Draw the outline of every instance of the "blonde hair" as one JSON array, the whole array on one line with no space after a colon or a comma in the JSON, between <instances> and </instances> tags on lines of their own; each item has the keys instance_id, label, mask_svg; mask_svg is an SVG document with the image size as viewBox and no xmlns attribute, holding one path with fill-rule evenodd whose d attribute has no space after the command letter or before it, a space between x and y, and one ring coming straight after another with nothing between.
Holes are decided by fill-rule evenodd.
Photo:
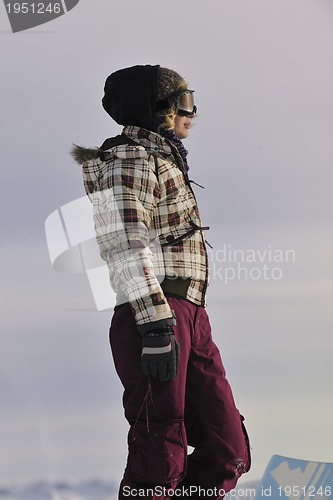
<instances>
[{"instance_id":1,"label":"blonde hair","mask_svg":"<svg viewBox=\"0 0 333 500\"><path fill-rule=\"evenodd\" d=\"M160 124L158 128L160 129L173 130L175 126L175 121L176 113L174 109L170 108L162 112L155 115L159 120L164 120ZM183 80L182 80L175 90L176 91L182 90L186 90L188 87L187 81Z\"/></svg>"}]
</instances>

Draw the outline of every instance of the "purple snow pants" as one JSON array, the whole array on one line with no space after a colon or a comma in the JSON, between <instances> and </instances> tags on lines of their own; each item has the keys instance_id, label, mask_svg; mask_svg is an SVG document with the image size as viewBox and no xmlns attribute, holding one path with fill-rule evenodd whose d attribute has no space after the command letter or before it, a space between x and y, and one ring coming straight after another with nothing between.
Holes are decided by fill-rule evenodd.
<instances>
[{"instance_id":1,"label":"purple snow pants","mask_svg":"<svg viewBox=\"0 0 333 500\"><path fill-rule=\"evenodd\" d=\"M241 417L235 405L231 389L226 377L218 349L212 340L210 323L205 309L195 305L186 300L169 297L168 301L176 317L175 336L180 345L180 358L178 375L175 381L162 382L149 379L142 374L140 357L142 348L141 337L137 331L133 316L128 303L117 307L111 322L110 341L116 370L124 387L123 401L126 418L130 425L128 437L128 459L123 479L120 486L119 499L143 496L150 499L163 500L172 496L177 497L183 490L185 499L191 488L193 498L223 499L224 493L234 488L239 477L250 469L250 453L248 437ZM194 451L187 456L187 445L193 446ZM166 494L167 489L173 489L174 496Z\"/></svg>"}]
</instances>

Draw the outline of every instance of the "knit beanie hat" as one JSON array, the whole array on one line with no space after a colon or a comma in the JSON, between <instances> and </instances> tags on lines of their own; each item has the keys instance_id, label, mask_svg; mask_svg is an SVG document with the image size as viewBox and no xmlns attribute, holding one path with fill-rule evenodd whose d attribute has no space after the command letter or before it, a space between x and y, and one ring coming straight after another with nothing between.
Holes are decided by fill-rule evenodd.
<instances>
[{"instance_id":1,"label":"knit beanie hat","mask_svg":"<svg viewBox=\"0 0 333 500\"><path fill-rule=\"evenodd\" d=\"M157 102L167 97L179 88L179 85L184 82L183 78L177 73L170 69L162 68L158 65L153 66L149 65L138 65L131 67L122 69L113 73L106 79L102 104L107 113L119 124L124 125L133 125L145 128L149 130L157 130L159 125L164 121L167 109L155 112L155 106Z\"/></svg>"},{"instance_id":2,"label":"knit beanie hat","mask_svg":"<svg viewBox=\"0 0 333 500\"><path fill-rule=\"evenodd\" d=\"M159 65L137 65L132 67L121 69L111 74L106 80L104 88L104 96L102 100L103 107L106 111L117 123L125 126L132 125L142 127L152 131L154 126L153 121L155 108L157 84L159 69Z\"/></svg>"},{"instance_id":3,"label":"knit beanie hat","mask_svg":"<svg viewBox=\"0 0 333 500\"><path fill-rule=\"evenodd\" d=\"M164 99L179 89L180 85L185 83L184 78L173 70L164 67L160 67L159 70L157 82L156 97L156 102L160 101ZM165 117L169 109L167 108L154 112L153 122L155 130L158 130L159 126L165 121Z\"/></svg>"},{"instance_id":4,"label":"knit beanie hat","mask_svg":"<svg viewBox=\"0 0 333 500\"><path fill-rule=\"evenodd\" d=\"M174 92L179 89L180 84L184 82L184 79L176 72L168 68L160 67L159 70L157 85L157 91L156 100L158 101L162 100L167 97Z\"/></svg>"}]
</instances>

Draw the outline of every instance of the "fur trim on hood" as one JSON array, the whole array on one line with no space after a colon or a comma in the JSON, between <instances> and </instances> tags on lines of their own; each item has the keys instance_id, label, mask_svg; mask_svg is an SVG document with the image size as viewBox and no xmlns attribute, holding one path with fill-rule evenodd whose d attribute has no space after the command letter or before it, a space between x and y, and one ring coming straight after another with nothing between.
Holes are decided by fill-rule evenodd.
<instances>
[{"instance_id":1,"label":"fur trim on hood","mask_svg":"<svg viewBox=\"0 0 333 500\"><path fill-rule=\"evenodd\" d=\"M97 160L104 152L102 149L98 148L87 148L73 144L73 147L71 151L71 155L76 163L80 164L81 165L86 162L92 160Z\"/></svg>"},{"instance_id":2,"label":"fur trim on hood","mask_svg":"<svg viewBox=\"0 0 333 500\"><path fill-rule=\"evenodd\" d=\"M105 158L106 151L118 146L124 146L122 145L130 146L141 147L140 144L123 134L121 134L114 137L107 138L99 148L87 148L80 146L74 144L72 149L71 154L75 162L81 165L89 161L99 159L103 161Z\"/></svg>"}]
</instances>

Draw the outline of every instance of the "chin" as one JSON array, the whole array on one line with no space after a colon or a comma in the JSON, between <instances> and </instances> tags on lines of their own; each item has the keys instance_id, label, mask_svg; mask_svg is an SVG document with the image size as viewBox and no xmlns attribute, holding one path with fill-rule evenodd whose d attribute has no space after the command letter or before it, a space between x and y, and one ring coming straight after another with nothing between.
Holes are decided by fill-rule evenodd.
<instances>
[{"instance_id":1,"label":"chin","mask_svg":"<svg viewBox=\"0 0 333 500\"><path fill-rule=\"evenodd\" d=\"M185 129L185 130L180 132L179 137L180 139L184 139L188 137L189 133L189 130Z\"/></svg>"}]
</instances>

